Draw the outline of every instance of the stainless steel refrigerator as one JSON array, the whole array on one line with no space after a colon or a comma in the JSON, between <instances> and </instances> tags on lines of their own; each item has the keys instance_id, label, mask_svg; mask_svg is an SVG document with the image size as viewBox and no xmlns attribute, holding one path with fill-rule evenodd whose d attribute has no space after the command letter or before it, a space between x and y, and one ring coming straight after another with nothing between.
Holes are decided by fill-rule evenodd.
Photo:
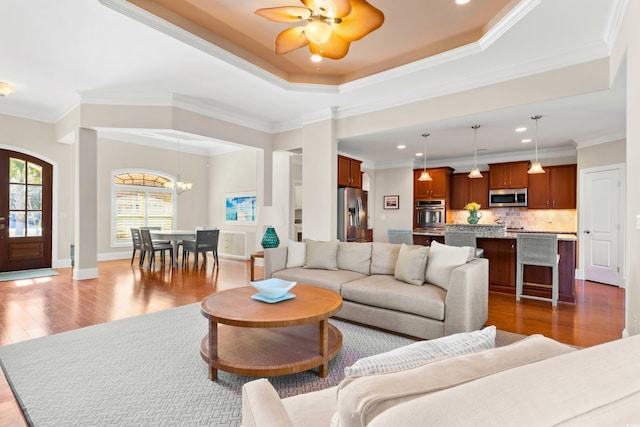
<instances>
[{"instance_id":1,"label":"stainless steel refrigerator","mask_svg":"<svg viewBox=\"0 0 640 427\"><path fill-rule=\"evenodd\" d=\"M345 241L366 242L367 238L367 192L356 188L345 187L338 189L338 240Z\"/></svg>"}]
</instances>

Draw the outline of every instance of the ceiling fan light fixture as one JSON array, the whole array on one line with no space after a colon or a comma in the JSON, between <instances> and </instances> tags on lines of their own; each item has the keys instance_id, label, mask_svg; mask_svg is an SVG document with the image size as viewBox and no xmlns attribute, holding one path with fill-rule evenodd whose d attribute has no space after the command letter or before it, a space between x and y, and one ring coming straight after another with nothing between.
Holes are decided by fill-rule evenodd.
<instances>
[{"instance_id":1,"label":"ceiling fan light fixture","mask_svg":"<svg viewBox=\"0 0 640 427\"><path fill-rule=\"evenodd\" d=\"M13 93L15 89L13 86L8 83L4 82L0 82L0 96L7 96Z\"/></svg>"},{"instance_id":2,"label":"ceiling fan light fixture","mask_svg":"<svg viewBox=\"0 0 640 427\"><path fill-rule=\"evenodd\" d=\"M305 26L305 35L310 42L317 44L323 44L327 42L331 36L332 32L332 28L328 23L323 20L313 20Z\"/></svg>"},{"instance_id":3,"label":"ceiling fan light fixture","mask_svg":"<svg viewBox=\"0 0 640 427\"><path fill-rule=\"evenodd\" d=\"M318 63L322 61L322 56L318 54L312 54L310 58L311 61L315 63Z\"/></svg>"}]
</instances>

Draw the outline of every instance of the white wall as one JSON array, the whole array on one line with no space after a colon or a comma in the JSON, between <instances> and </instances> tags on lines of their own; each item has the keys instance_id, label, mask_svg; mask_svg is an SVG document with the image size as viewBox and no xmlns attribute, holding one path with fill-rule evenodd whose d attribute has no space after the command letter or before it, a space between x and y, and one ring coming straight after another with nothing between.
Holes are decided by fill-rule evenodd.
<instances>
[{"instance_id":1,"label":"white wall","mask_svg":"<svg viewBox=\"0 0 640 427\"><path fill-rule=\"evenodd\" d=\"M413 168L409 165L404 168L400 168L377 170L375 174L374 184L375 192L374 198L369 197L369 205L375 206L375 218L374 241L379 241L384 242L388 241L387 231L390 229L413 229L413 214L414 210L413 201ZM399 209L395 210L383 209L383 197L386 195L399 195Z\"/></svg>"}]
</instances>

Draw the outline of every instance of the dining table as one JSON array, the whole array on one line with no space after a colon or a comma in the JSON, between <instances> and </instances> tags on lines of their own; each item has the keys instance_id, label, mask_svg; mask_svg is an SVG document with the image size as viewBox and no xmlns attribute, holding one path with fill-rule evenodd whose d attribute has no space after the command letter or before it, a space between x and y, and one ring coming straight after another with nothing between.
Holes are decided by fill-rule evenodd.
<instances>
[{"instance_id":1,"label":"dining table","mask_svg":"<svg viewBox=\"0 0 640 427\"><path fill-rule=\"evenodd\" d=\"M184 240L191 240L195 239L196 235L195 230L150 230L151 237L155 240L166 240L171 242L173 250L172 260L172 265L177 268L178 265L178 247L180 242Z\"/></svg>"}]
</instances>

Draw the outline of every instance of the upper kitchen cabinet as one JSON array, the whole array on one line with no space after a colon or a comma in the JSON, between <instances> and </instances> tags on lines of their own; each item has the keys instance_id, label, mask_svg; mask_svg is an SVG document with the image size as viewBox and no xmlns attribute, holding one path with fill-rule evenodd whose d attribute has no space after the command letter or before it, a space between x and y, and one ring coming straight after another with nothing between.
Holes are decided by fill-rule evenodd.
<instances>
[{"instance_id":1,"label":"upper kitchen cabinet","mask_svg":"<svg viewBox=\"0 0 640 427\"><path fill-rule=\"evenodd\" d=\"M338 155L338 187L349 187L362 188L361 167L361 161Z\"/></svg>"},{"instance_id":2,"label":"upper kitchen cabinet","mask_svg":"<svg viewBox=\"0 0 640 427\"><path fill-rule=\"evenodd\" d=\"M515 162L492 164L489 165L490 169L490 174L489 185L490 189L511 189L528 188L529 176L527 173L529 166L529 161L518 161L520 162Z\"/></svg>"},{"instance_id":3,"label":"upper kitchen cabinet","mask_svg":"<svg viewBox=\"0 0 640 427\"><path fill-rule=\"evenodd\" d=\"M433 181L419 181L418 179L424 169L414 169L414 199L440 199L447 200L449 199L450 177L453 169L449 167L443 167L441 168L431 168L427 170Z\"/></svg>"},{"instance_id":4,"label":"upper kitchen cabinet","mask_svg":"<svg viewBox=\"0 0 640 427\"><path fill-rule=\"evenodd\" d=\"M489 188L489 172L482 172L483 178L469 178L467 173L460 173L451 175L451 195L449 205L450 209L458 210L464 209L465 205L471 202L479 203L483 208L489 208L488 192Z\"/></svg>"},{"instance_id":5,"label":"upper kitchen cabinet","mask_svg":"<svg viewBox=\"0 0 640 427\"><path fill-rule=\"evenodd\" d=\"M577 173L576 164L571 165L551 166L546 166L544 174L529 175L528 200L528 208L533 209L576 209L576 191Z\"/></svg>"}]
</instances>

